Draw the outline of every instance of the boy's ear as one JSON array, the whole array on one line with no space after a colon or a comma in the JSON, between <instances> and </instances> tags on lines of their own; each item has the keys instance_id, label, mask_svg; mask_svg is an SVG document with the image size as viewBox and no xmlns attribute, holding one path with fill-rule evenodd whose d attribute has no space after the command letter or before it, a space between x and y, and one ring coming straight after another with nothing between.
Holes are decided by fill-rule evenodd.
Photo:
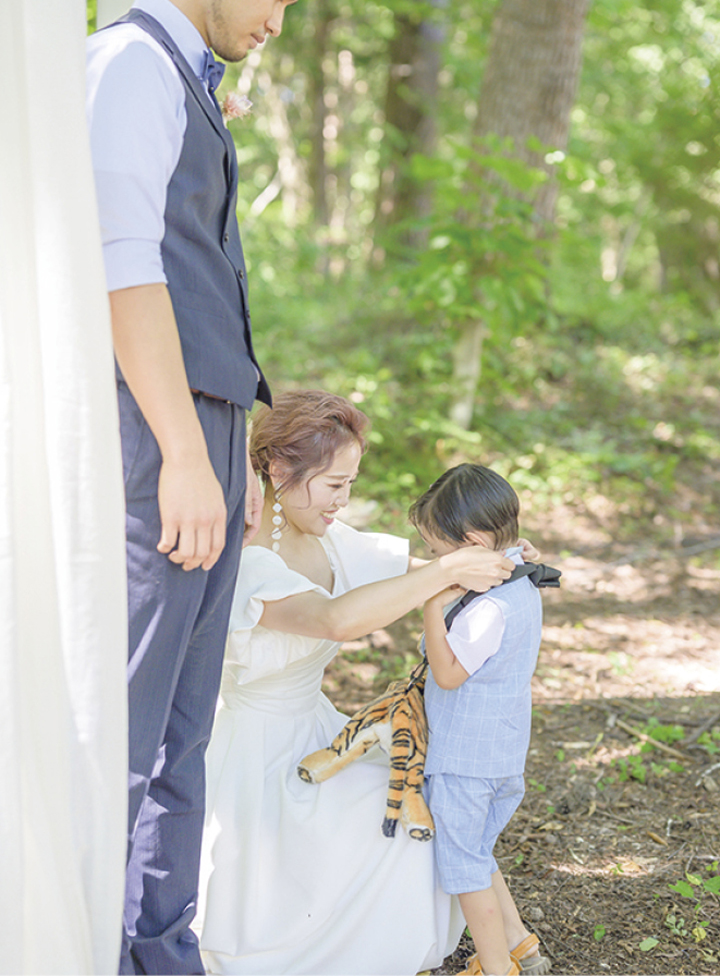
<instances>
[{"instance_id":1,"label":"boy's ear","mask_svg":"<svg viewBox=\"0 0 720 976\"><path fill-rule=\"evenodd\" d=\"M491 549L494 548L493 540L490 538L490 534L479 530L472 530L467 533L466 538L474 544L482 547Z\"/></svg>"}]
</instances>

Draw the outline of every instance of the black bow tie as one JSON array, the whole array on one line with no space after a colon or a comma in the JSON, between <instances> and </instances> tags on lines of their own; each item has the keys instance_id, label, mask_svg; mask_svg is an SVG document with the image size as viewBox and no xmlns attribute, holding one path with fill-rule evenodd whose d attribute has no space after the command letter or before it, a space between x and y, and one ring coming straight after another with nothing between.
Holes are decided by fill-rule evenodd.
<instances>
[{"instance_id":1,"label":"black bow tie","mask_svg":"<svg viewBox=\"0 0 720 976\"><path fill-rule=\"evenodd\" d=\"M216 61L211 51L209 49L205 51L205 56L201 76L201 80L206 83L211 93L214 93L219 86L225 72L225 65Z\"/></svg>"},{"instance_id":2,"label":"black bow tie","mask_svg":"<svg viewBox=\"0 0 720 976\"><path fill-rule=\"evenodd\" d=\"M542 564L524 563L516 566L511 575L504 583L511 583L518 579L527 576L536 587L540 588L551 587L555 588L560 586L561 571L553 567ZM445 627L449 630L453 621L459 612L480 594L474 591L467 591L465 595L448 611L445 617Z\"/></svg>"}]
</instances>

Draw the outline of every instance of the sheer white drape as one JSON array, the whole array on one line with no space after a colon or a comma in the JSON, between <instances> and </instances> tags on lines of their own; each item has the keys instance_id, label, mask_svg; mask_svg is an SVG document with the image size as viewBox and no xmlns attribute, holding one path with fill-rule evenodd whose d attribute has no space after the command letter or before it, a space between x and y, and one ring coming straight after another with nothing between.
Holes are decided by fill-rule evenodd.
<instances>
[{"instance_id":1,"label":"sheer white drape","mask_svg":"<svg viewBox=\"0 0 720 976\"><path fill-rule=\"evenodd\" d=\"M84 112L85 0L1 0L0 5L0 425L0 907L0 973L116 973L121 925L126 820L126 621L122 482L109 322Z\"/></svg>"}]
</instances>

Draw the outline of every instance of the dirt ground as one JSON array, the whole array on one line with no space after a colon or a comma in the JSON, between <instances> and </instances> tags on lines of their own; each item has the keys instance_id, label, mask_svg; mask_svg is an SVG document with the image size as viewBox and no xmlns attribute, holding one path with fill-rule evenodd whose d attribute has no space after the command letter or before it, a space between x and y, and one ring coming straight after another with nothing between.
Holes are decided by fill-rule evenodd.
<instances>
[{"instance_id":1,"label":"dirt ground","mask_svg":"<svg viewBox=\"0 0 720 976\"><path fill-rule=\"evenodd\" d=\"M553 974L720 974L720 589L720 539L710 529L664 553L646 544L614 544L596 522L581 525L568 513L575 549L565 533L564 549L538 525L527 532L542 549L543 561L563 569L562 589L544 592L544 638L534 682L534 728L526 771L527 797L496 848L496 855L523 917L553 961ZM415 616L348 646L327 674L326 690L337 706L350 713L384 688L388 677L379 661L385 659L401 670L414 662L421 618ZM459 973L472 947L466 938L437 973Z\"/></svg>"}]
</instances>

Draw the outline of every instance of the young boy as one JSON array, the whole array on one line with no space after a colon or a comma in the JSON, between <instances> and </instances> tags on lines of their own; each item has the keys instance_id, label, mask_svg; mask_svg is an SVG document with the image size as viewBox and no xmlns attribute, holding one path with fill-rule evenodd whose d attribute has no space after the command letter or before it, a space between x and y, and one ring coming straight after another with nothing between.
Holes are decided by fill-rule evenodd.
<instances>
[{"instance_id":1,"label":"young boy","mask_svg":"<svg viewBox=\"0 0 720 976\"><path fill-rule=\"evenodd\" d=\"M541 598L527 575L478 596L445 621L443 607L457 597L457 591L445 590L426 602L424 609L425 647L430 670L424 693L430 736L425 771L428 783L429 805L436 824L436 848L441 885L448 893L457 894L478 953L469 959L466 974L548 974L551 963L539 954L537 937L527 932L492 853L496 840L520 804L524 794L523 775L531 728L531 680L536 664L541 635ZM518 544L518 498L511 486L495 472L479 465L463 464L446 472L410 509L410 519L436 556L473 544L503 551L520 566L523 562Z\"/></svg>"}]
</instances>

